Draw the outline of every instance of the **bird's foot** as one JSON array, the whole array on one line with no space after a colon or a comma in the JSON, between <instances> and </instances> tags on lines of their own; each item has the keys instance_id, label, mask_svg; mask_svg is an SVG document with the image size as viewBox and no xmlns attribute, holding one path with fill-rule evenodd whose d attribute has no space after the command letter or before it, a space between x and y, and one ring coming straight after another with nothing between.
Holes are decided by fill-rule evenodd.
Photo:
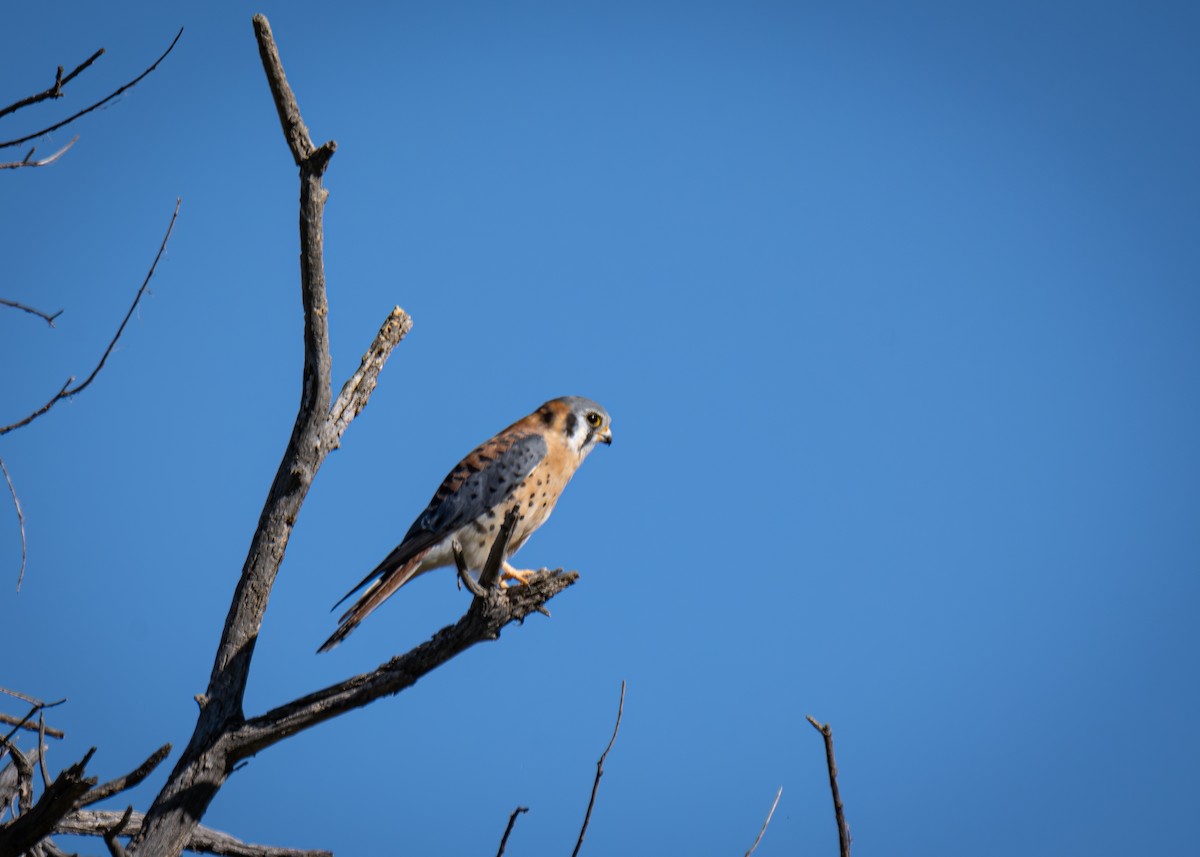
<instances>
[{"instance_id":1,"label":"bird's foot","mask_svg":"<svg viewBox=\"0 0 1200 857\"><path fill-rule=\"evenodd\" d=\"M516 569L506 561L503 565L500 583L502 588L507 588L507 581L514 580L518 581L520 585L528 585L529 581L537 572L530 569Z\"/></svg>"}]
</instances>

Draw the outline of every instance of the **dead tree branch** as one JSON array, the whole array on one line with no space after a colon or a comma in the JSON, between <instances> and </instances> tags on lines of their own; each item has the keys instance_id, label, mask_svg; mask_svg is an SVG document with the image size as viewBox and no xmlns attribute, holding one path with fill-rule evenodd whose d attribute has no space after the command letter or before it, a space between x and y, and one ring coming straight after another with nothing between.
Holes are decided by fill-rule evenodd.
<instances>
[{"instance_id":1,"label":"dead tree branch","mask_svg":"<svg viewBox=\"0 0 1200 857\"><path fill-rule=\"evenodd\" d=\"M233 857L332 857L331 852L316 850L301 850L245 843L225 833L198 825L184 848L188 851ZM120 820L124 812L79 810L66 816L56 827L55 834L102 836ZM142 829L144 817L141 813L132 812L120 836L136 836Z\"/></svg>"},{"instance_id":2,"label":"dead tree branch","mask_svg":"<svg viewBox=\"0 0 1200 857\"><path fill-rule=\"evenodd\" d=\"M781 785L775 797L772 805L754 842L743 857L750 857L757 848L761 841L765 833L780 799L782 792L782 787Z\"/></svg>"},{"instance_id":3,"label":"dead tree branch","mask_svg":"<svg viewBox=\"0 0 1200 857\"><path fill-rule=\"evenodd\" d=\"M77 806L82 807L87 806L132 788L144 780L169 754L172 748L171 744L167 743L154 752L149 758L133 771L128 774L109 781L92 789L78 801Z\"/></svg>"},{"instance_id":4,"label":"dead tree branch","mask_svg":"<svg viewBox=\"0 0 1200 857\"><path fill-rule=\"evenodd\" d=\"M177 202L164 237L143 282L123 320L102 355L97 365L83 382L73 386L74 377L69 378L60 390L43 406L19 421L0 428L0 436L27 425L48 411L59 401L70 398L80 393L89 386L104 366L108 357L115 347L131 317L132 317L154 274L158 263L164 253L174 227L179 211L181 199L177 198Z\"/></svg>"},{"instance_id":5,"label":"dead tree branch","mask_svg":"<svg viewBox=\"0 0 1200 857\"><path fill-rule=\"evenodd\" d=\"M90 66L101 56L105 53L105 48L100 48L90 57L64 77L62 65L57 67L55 83L45 90L20 100L0 109L0 118L24 108L48 99L62 98L62 88L79 74Z\"/></svg>"},{"instance_id":6,"label":"dead tree branch","mask_svg":"<svg viewBox=\"0 0 1200 857\"><path fill-rule=\"evenodd\" d=\"M608 754L614 745L622 718L626 684L623 679L622 683L618 711L613 733L608 744L597 763L597 769L590 797L585 816L577 842L571 856L577 857L581 847L589 824L599 785L603 772L603 764Z\"/></svg>"},{"instance_id":7,"label":"dead tree branch","mask_svg":"<svg viewBox=\"0 0 1200 857\"><path fill-rule=\"evenodd\" d=\"M852 839L848 825L845 818L837 780L838 773L834 755L831 725L827 724L821 724L809 714L805 716L813 727L823 735L830 785L839 837L840 857L850 857L850 847Z\"/></svg>"},{"instance_id":8,"label":"dead tree branch","mask_svg":"<svg viewBox=\"0 0 1200 857\"><path fill-rule=\"evenodd\" d=\"M21 544L21 559L16 590L19 591L27 565L27 557L28 549L24 515L16 490L6 466L0 457L0 470L3 474L13 503L18 522Z\"/></svg>"},{"instance_id":9,"label":"dead tree branch","mask_svg":"<svg viewBox=\"0 0 1200 857\"><path fill-rule=\"evenodd\" d=\"M87 778L83 776L86 765L95 751L92 747L83 759L63 771L43 793L37 803L25 810L10 823L0 828L0 857L17 857L27 851L52 832L59 821L74 808L76 801L95 784L95 778Z\"/></svg>"},{"instance_id":10,"label":"dead tree branch","mask_svg":"<svg viewBox=\"0 0 1200 857\"><path fill-rule=\"evenodd\" d=\"M28 718L18 718L6 714L0 713L0 723L16 726L22 729L33 731L40 728L28 722ZM46 726L44 732L45 736L61 739L65 737L65 731L52 727Z\"/></svg>"},{"instance_id":11,"label":"dead tree branch","mask_svg":"<svg viewBox=\"0 0 1200 857\"><path fill-rule=\"evenodd\" d=\"M0 298L0 305L11 307L37 316L45 320L51 328L55 328L54 320L62 314L63 310L59 310L53 314L49 314L18 302L2 298Z\"/></svg>"},{"instance_id":12,"label":"dead tree branch","mask_svg":"<svg viewBox=\"0 0 1200 857\"><path fill-rule=\"evenodd\" d=\"M495 588L473 600L467 612L456 624L443 628L429 640L403 655L394 658L369 673L361 674L250 719L227 735L225 748L234 762L248 757L288 737L324 721L387 696L394 695L413 685L417 680L477 643L498 639L502 628L513 621L521 622L548 600L578 580L577 573L558 570L536 572L528 584L503 590Z\"/></svg>"},{"instance_id":13,"label":"dead tree branch","mask_svg":"<svg viewBox=\"0 0 1200 857\"><path fill-rule=\"evenodd\" d=\"M297 516L317 471L356 414L365 406L383 364L410 328L410 318L398 308L391 313L354 374L334 402L332 394L327 302L323 258L323 211L327 195L322 178L337 145L332 141L315 147L302 120L265 16L254 17L254 27L263 67L289 149L300 172L301 299L304 311L304 356L299 407L293 431L263 507L218 645L206 694L200 695L201 709L193 735L131 844L131 851L157 855L177 855L185 847L207 807L239 760L291 733L340 712L407 685L405 678L381 678L364 690L352 679L353 688L331 688L314 695L313 708L285 706L284 727L268 723L268 715L247 722L242 709L249 669L266 607Z\"/></svg>"},{"instance_id":14,"label":"dead tree branch","mask_svg":"<svg viewBox=\"0 0 1200 857\"><path fill-rule=\"evenodd\" d=\"M154 63L139 75L109 95L75 114L48 127L22 137L0 143L0 149L7 148L31 141L65 126L106 104L134 86L155 70L158 66L171 52L183 34L182 27L167 49ZM79 73L101 54L100 51L74 71L62 83ZM6 112L12 112L25 104L14 107L6 108ZM56 87L61 91L61 85L56 83Z\"/></svg>"},{"instance_id":15,"label":"dead tree branch","mask_svg":"<svg viewBox=\"0 0 1200 857\"><path fill-rule=\"evenodd\" d=\"M38 168L48 165L56 161L72 147L79 140L79 135L75 135L67 144L51 155L36 161L31 159L37 147L32 147L21 161L17 161L0 163L0 169Z\"/></svg>"},{"instance_id":16,"label":"dead tree branch","mask_svg":"<svg viewBox=\"0 0 1200 857\"><path fill-rule=\"evenodd\" d=\"M126 857L125 851L122 845L117 838L127 826L129 822L133 811L132 806L129 806L115 825L105 831L102 835L105 843L110 853L111 857Z\"/></svg>"},{"instance_id":17,"label":"dead tree branch","mask_svg":"<svg viewBox=\"0 0 1200 857\"><path fill-rule=\"evenodd\" d=\"M518 815L529 812L529 807L517 806L511 814L499 845L497 857L501 857L504 853L508 839L514 827Z\"/></svg>"}]
</instances>

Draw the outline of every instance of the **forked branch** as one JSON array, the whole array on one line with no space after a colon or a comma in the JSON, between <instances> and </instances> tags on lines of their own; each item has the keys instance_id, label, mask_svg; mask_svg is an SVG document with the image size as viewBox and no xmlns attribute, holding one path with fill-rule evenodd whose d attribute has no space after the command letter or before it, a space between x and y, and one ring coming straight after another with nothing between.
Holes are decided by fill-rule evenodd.
<instances>
[{"instance_id":1,"label":"forked branch","mask_svg":"<svg viewBox=\"0 0 1200 857\"><path fill-rule=\"evenodd\" d=\"M63 127L106 104L134 86L155 70L158 66L171 52L183 34L182 27L169 46L155 62L139 75L104 98L68 117L43 129L12 140L0 142L0 149L23 144ZM63 80L51 88L61 92L61 86L92 63L104 50L100 50ZM44 98L39 95L26 103L19 102L6 108L5 112L12 112Z\"/></svg>"},{"instance_id":2,"label":"forked branch","mask_svg":"<svg viewBox=\"0 0 1200 857\"><path fill-rule=\"evenodd\" d=\"M0 436L27 425L48 411L61 400L70 398L80 393L89 386L104 366L147 289L170 238L180 209L182 199L178 198L167 229L149 269L126 314L95 367L83 382L73 385L74 377L69 378L60 389L46 404L17 422L4 426L0 426Z\"/></svg>"}]
</instances>

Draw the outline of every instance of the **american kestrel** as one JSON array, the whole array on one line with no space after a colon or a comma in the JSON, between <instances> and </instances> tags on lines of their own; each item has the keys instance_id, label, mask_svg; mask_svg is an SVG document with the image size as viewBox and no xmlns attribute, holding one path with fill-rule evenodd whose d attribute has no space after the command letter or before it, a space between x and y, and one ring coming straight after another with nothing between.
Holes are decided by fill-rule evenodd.
<instances>
[{"instance_id":1,"label":"american kestrel","mask_svg":"<svg viewBox=\"0 0 1200 857\"><path fill-rule=\"evenodd\" d=\"M521 510L505 556L502 579L526 582L532 571L515 569L507 561L549 517L566 484L597 443L612 444L611 417L598 403L582 397L562 397L548 402L474 449L447 475L429 503L397 547L334 607L367 585L367 589L340 619L338 629L317 651L324 652L338 645L359 623L413 577L428 571L453 564L452 541L460 543L468 569L478 573L484 566L499 527L511 507Z\"/></svg>"}]
</instances>

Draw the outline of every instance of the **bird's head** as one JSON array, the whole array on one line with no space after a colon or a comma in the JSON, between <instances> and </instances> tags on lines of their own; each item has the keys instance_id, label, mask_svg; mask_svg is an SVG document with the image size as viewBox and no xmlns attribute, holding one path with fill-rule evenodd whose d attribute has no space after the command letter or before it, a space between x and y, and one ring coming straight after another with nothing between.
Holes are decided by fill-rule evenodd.
<instances>
[{"instance_id":1,"label":"bird's head","mask_svg":"<svg viewBox=\"0 0 1200 857\"><path fill-rule=\"evenodd\" d=\"M611 418L606 410L597 403L587 398L570 396L555 399L543 406L543 410L554 414L556 427L560 428L566 437L569 448L582 459L592 450L597 443L612 444Z\"/></svg>"}]
</instances>

